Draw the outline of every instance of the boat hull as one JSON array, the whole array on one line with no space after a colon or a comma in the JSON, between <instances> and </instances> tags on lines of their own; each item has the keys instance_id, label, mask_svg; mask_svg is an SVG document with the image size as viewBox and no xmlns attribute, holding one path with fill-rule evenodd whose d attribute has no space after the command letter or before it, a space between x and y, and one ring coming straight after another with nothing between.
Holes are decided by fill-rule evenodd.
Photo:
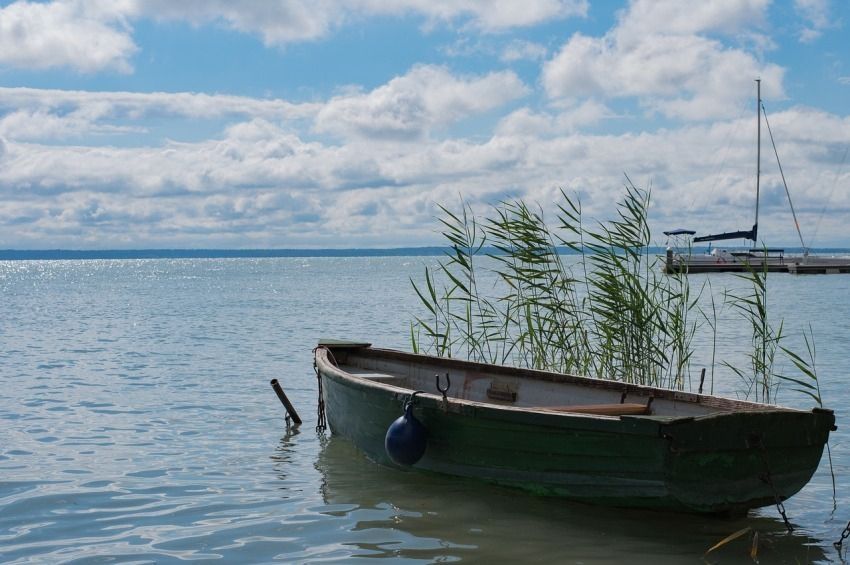
<instances>
[{"instance_id":1,"label":"boat hull","mask_svg":"<svg viewBox=\"0 0 850 565\"><path fill-rule=\"evenodd\" d=\"M740 513L775 502L775 493L783 499L796 493L808 482L817 467L834 418L832 412L759 411L681 418L641 416L602 417L514 409L479 403L445 402L431 394L417 397L413 412L428 430L426 454L412 467L418 470L474 478L543 495L558 496L584 502L616 506L654 508L707 513ZM377 384L344 373L317 355L328 422L333 434L346 437L374 461L395 467L384 450L386 429L401 413L412 391Z\"/></svg>"}]
</instances>

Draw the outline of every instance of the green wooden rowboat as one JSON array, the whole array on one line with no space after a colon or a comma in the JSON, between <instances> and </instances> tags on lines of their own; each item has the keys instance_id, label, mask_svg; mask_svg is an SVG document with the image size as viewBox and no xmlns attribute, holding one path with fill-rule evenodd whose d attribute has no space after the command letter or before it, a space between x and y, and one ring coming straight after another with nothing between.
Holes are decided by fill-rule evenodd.
<instances>
[{"instance_id":1,"label":"green wooden rowboat","mask_svg":"<svg viewBox=\"0 0 850 565\"><path fill-rule=\"evenodd\" d=\"M426 356L344 342L324 342L314 352L327 419L332 433L347 438L378 463L393 465L385 450L385 434L415 390L414 415L427 429L427 449L413 469L476 478L537 493L605 505L667 509L693 512L738 514L788 498L800 490L816 471L830 431L835 429L833 411L822 409L807 411L576 376ZM451 383L445 397L439 392L436 374L445 390L447 372Z\"/></svg>"}]
</instances>

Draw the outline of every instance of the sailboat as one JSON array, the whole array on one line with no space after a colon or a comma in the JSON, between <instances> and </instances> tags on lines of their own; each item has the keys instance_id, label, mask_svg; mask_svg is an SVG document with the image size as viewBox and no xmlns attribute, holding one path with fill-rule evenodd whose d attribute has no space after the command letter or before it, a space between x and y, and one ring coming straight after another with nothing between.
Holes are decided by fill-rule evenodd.
<instances>
[{"instance_id":1,"label":"sailboat","mask_svg":"<svg viewBox=\"0 0 850 565\"><path fill-rule=\"evenodd\" d=\"M850 273L850 259L811 257L803 238L770 128L760 95L761 79L756 79L757 91L757 152L755 219L751 229L697 236L694 230L680 229L662 232L674 241L674 245L667 247L664 265L665 273L681 273L742 272L751 270L766 270L770 272L814 273ZM802 255L786 256L783 248L757 247L759 215L761 161L761 127L763 114L766 123L797 231L803 251ZM752 241L753 247L749 249L732 251L721 248L711 249L712 242L739 239ZM692 243L709 243L708 250L704 253L696 254L691 252Z\"/></svg>"}]
</instances>

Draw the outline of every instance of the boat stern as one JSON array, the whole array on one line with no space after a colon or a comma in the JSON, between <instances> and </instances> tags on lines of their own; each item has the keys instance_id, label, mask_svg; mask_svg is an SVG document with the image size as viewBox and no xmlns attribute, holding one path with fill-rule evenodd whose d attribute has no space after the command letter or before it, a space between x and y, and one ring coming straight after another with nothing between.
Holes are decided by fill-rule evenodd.
<instances>
[{"instance_id":1,"label":"boat stern","mask_svg":"<svg viewBox=\"0 0 850 565\"><path fill-rule=\"evenodd\" d=\"M671 495L687 507L700 512L743 513L752 508L769 505L792 496L805 486L817 469L830 431L835 430L835 417L831 410L817 409L808 412L778 409L711 416L675 421L662 427L661 433L668 444L666 482Z\"/></svg>"}]
</instances>

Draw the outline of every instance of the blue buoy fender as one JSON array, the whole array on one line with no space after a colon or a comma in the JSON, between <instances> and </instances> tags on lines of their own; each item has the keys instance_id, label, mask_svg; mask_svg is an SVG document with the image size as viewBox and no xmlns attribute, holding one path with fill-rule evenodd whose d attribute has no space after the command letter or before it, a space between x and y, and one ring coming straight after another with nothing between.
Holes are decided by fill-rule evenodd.
<instances>
[{"instance_id":1,"label":"blue buoy fender","mask_svg":"<svg viewBox=\"0 0 850 565\"><path fill-rule=\"evenodd\" d=\"M413 415L413 397L405 404L404 414L395 420L388 428L385 439L385 449L391 460L397 464L407 466L412 465L419 461L425 452L427 441L427 428Z\"/></svg>"}]
</instances>

